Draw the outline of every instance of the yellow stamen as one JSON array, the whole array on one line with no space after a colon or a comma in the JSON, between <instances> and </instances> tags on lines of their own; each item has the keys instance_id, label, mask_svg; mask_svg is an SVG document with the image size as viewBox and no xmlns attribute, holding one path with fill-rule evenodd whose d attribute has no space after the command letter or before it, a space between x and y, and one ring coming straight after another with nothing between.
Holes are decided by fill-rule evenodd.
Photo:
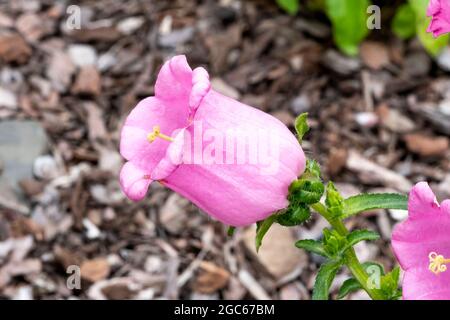
<instances>
[{"instance_id":1,"label":"yellow stamen","mask_svg":"<svg viewBox=\"0 0 450 320\"><path fill-rule=\"evenodd\" d=\"M429 270L437 275L442 272L446 272L447 268L446 264L450 264L450 259L446 259L443 255L440 255L435 252L430 252L428 257L430 262L429 266Z\"/></svg>"},{"instance_id":2,"label":"yellow stamen","mask_svg":"<svg viewBox=\"0 0 450 320\"><path fill-rule=\"evenodd\" d=\"M173 138L162 133L161 134L160 127L158 126L154 126L153 129L153 131L147 135L147 140L151 143L157 139L155 138L160 138L170 142L174 141L173 140Z\"/></svg>"}]
</instances>

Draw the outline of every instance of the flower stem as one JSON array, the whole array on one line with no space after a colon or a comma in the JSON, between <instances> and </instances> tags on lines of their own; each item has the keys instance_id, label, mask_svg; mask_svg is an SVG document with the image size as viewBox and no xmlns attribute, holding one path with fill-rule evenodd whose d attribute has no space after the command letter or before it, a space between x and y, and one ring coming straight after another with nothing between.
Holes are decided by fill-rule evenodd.
<instances>
[{"instance_id":1,"label":"flower stem","mask_svg":"<svg viewBox=\"0 0 450 320\"><path fill-rule=\"evenodd\" d=\"M373 289L369 288L368 284L369 277L362 265L359 261L353 248L349 248L344 254L345 263L357 281L360 283L362 287L368 294L373 300L383 300L384 298L380 293ZM311 205L312 208L326 219L335 230L342 236L346 236L349 232L341 220L336 218L331 215L326 207L321 203L319 202Z\"/></svg>"}]
</instances>

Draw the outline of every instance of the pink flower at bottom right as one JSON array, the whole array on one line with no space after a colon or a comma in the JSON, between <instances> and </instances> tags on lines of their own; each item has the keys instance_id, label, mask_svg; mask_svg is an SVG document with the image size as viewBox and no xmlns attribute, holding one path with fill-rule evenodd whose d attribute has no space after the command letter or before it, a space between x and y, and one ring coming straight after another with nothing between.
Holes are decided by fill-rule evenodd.
<instances>
[{"instance_id":1,"label":"pink flower at bottom right","mask_svg":"<svg viewBox=\"0 0 450 320\"><path fill-rule=\"evenodd\" d=\"M403 279L403 300L450 300L450 200L445 200L439 205L433 192L426 182L419 182L412 189L409 195L408 206L408 218L394 228L392 239L392 246L396 257L405 273Z\"/></svg>"}]
</instances>

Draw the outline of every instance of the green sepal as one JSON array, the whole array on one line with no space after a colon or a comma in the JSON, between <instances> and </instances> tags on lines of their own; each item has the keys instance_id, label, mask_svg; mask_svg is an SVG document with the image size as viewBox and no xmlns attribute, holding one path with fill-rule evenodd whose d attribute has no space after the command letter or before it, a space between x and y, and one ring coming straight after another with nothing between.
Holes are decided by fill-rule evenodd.
<instances>
[{"instance_id":1,"label":"green sepal","mask_svg":"<svg viewBox=\"0 0 450 320\"><path fill-rule=\"evenodd\" d=\"M232 226L230 226L227 231L227 234L229 237L233 236L236 228Z\"/></svg>"},{"instance_id":2,"label":"green sepal","mask_svg":"<svg viewBox=\"0 0 450 320\"><path fill-rule=\"evenodd\" d=\"M256 232L255 243L256 251L258 252L262 244L262 241L265 235L272 225L276 220L276 214L275 214L261 221L257 221L257 228Z\"/></svg>"},{"instance_id":3,"label":"green sepal","mask_svg":"<svg viewBox=\"0 0 450 320\"><path fill-rule=\"evenodd\" d=\"M308 204L313 204L319 202L324 192L324 186L322 182L318 181L303 179L299 179L292 182L289 188L289 192L288 200L291 202L298 202Z\"/></svg>"},{"instance_id":4,"label":"green sepal","mask_svg":"<svg viewBox=\"0 0 450 320\"><path fill-rule=\"evenodd\" d=\"M308 206L302 203L296 203L294 202L289 205L285 212L281 213L276 216L276 220L280 225L287 226L294 226L302 224L310 218L311 214Z\"/></svg>"}]
</instances>

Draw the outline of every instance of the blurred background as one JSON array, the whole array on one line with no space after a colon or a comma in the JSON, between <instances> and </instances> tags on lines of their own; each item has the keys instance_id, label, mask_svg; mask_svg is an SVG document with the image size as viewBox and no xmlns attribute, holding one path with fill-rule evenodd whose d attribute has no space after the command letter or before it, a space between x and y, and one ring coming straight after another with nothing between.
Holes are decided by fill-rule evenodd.
<instances>
[{"instance_id":1,"label":"blurred background","mask_svg":"<svg viewBox=\"0 0 450 320\"><path fill-rule=\"evenodd\" d=\"M98 1L0 0L0 297L12 299L244 299L308 299L321 258L295 249L294 241L301 238L318 238L327 223L315 215L306 225L296 228L272 227L258 255L254 251L254 228L238 229L233 237L226 236L226 227L212 220L190 203L157 183L152 184L147 198L138 204L127 200L120 190L117 176L123 161L118 152L119 133L125 117L140 99L152 94L157 73L164 60L176 54L185 54L191 66L205 66L210 73L213 87L220 92L272 114L292 129L294 116L308 111L311 130L302 144L308 155L322 164L325 180L333 180L344 196L348 196L364 191L393 191L407 193L414 182L427 179L440 200L450 197L450 51L445 37L434 40L423 32L428 20L424 18L426 1L375 1L382 13L369 29L365 22L369 17L366 0L325 1L223 0ZM375 243L359 243L357 253L362 261L376 260L389 269L395 265L389 241L393 226L406 217L405 211L377 210L349 220L348 227L362 227L378 231L383 237ZM345 272L338 275L332 289L333 295L348 276ZM360 292L349 295L348 299L366 299L366 295Z\"/></svg>"}]
</instances>

